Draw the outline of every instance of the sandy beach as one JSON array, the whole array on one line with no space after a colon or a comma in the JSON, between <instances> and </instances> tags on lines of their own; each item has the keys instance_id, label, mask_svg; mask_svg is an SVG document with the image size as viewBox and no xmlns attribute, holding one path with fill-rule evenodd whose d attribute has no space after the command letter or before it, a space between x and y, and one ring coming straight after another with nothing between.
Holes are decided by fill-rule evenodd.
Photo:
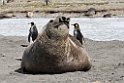
<instances>
[{"instance_id":1,"label":"sandy beach","mask_svg":"<svg viewBox=\"0 0 124 83\"><path fill-rule=\"evenodd\" d=\"M21 70L20 69L20 62L21 64L20 58L21 58L24 51L25 47L22 47L22 45L29 45L29 43L27 41L27 37L6 36L4 36L0 35L0 47L1 45L0 52L0 83L40 83L95 83L93 82L100 83L123 83L124 81L124 50L124 41L116 41L118 40L110 41L94 41L86 38L85 41L84 47L88 53L92 61L93 66L90 71L85 72L81 71L69 72L61 74L52 74L54 75L46 74L35 74L37 75L29 74L23 74Z\"/></svg>"},{"instance_id":2,"label":"sandy beach","mask_svg":"<svg viewBox=\"0 0 124 83\"><path fill-rule=\"evenodd\" d=\"M59 74L52 74L54 75L46 74L35 74L37 75L29 74L24 74L20 68L21 59L24 51L26 47L22 47L29 44L27 40L27 37L13 36L4 36L0 35L0 83L124 83L124 41L112 40L114 41L94 41L90 39L85 38L84 48L85 48L88 53L90 58L91 58L93 66L92 66L91 70L90 70L86 72L80 71L70 72ZM84 17L88 18L84 15L88 9L88 8L93 7L97 10L97 14L93 16L94 18L101 17L106 14L111 14L112 17L119 17L123 18L124 16L124 0L73 0L62 0L64 1L56 0L50 0L49 7L43 5L45 5L44 1L40 2L39 0L32 1L34 0L14 0L14 2L6 3L4 4L6 5L1 5L1 1L0 4L0 14L12 14L16 16L16 18L25 18L26 13L28 12L32 12L34 13L33 18L37 18L44 17L46 18L55 17L59 15L64 15L70 17L79 17L77 18ZM70 3L67 5L62 5L66 3ZM31 5L35 3L37 5Z\"/></svg>"}]
</instances>

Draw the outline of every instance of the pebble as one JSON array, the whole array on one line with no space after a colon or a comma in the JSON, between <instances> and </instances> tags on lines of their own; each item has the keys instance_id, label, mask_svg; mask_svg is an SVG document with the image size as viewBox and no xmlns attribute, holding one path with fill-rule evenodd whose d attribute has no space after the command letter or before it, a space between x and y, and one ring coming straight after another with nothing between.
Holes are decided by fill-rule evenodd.
<instances>
[{"instance_id":1,"label":"pebble","mask_svg":"<svg viewBox=\"0 0 124 83\"><path fill-rule=\"evenodd\" d=\"M102 83L99 81L95 81L97 82L91 82L94 83Z\"/></svg>"}]
</instances>

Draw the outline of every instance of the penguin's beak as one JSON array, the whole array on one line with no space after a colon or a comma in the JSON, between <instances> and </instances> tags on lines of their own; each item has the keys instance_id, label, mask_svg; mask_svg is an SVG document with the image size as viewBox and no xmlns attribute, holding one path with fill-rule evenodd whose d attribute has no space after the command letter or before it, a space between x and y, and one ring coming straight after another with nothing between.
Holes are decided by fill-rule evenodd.
<instances>
[{"instance_id":1,"label":"penguin's beak","mask_svg":"<svg viewBox=\"0 0 124 83\"><path fill-rule=\"evenodd\" d=\"M76 30L74 24L72 24L70 25L74 26L73 30Z\"/></svg>"}]
</instances>

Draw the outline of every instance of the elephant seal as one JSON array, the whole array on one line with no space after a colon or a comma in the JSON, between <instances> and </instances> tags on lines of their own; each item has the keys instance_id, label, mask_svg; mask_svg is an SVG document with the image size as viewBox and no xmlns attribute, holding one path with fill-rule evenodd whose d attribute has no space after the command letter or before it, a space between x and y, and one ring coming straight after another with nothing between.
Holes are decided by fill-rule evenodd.
<instances>
[{"instance_id":1,"label":"elephant seal","mask_svg":"<svg viewBox=\"0 0 124 83\"><path fill-rule=\"evenodd\" d=\"M73 34L76 39L79 40L79 41L83 46L84 38L80 30L79 25L78 23L73 23L75 24L71 24L75 27L74 28Z\"/></svg>"},{"instance_id":2,"label":"elephant seal","mask_svg":"<svg viewBox=\"0 0 124 83\"><path fill-rule=\"evenodd\" d=\"M11 14L2 13L1 15L0 13L0 19L8 18L17 17L15 15Z\"/></svg>"},{"instance_id":3,"label":"elephant seal","mask_svg":"<svg viewBox=\"0 0 124 83\"><path fill-rule=\"evenodd\" d=\"M89 8L85 15L86 16L92 16L96 14L96 9L91 7L92 8Z\"/></svg>"},{"instance_id":4,"label":"elephant seal","mask_svg":"<svg viewBox=\"0 0 124 83\"><path fill-rule=\"evenodd\" d=\"M34 74L43 74L45 73L50 74L54 74L67 72L78 71L86 71L90 69L92 65L90 58L89 58L87 53L80 43L78 42L76 38L70 35L69 34L69 24L70 18L67 18L63 16L59 17L58 17L54 20L50 20L43 28L40 32L37 39L24 50L26 51L24 51L21 63L21 67L23 70L24 71Z\"/></svg>"},{"instance_id":5,"label":"elephant seal","mask_svg":"<svg viewBox=\"0 0 124 83\"><path fill-rule=\"evenodd\" d=\"M110 17L113 15L109 13L102 16L105 18Z\"/></svg>"}]
</instances>

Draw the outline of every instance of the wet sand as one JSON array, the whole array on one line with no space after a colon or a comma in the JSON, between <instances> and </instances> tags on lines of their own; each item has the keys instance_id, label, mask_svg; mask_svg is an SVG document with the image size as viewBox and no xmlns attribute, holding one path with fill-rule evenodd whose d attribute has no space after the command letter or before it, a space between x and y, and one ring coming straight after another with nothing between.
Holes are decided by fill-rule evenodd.
<instances>
[{"instance_id":1,"label":"wet sand","mask_svg":"<svg viewBox=\"0 0 124 83\"><path fill-rule=\"evenodd\" d=\"M29 45L29 43L27 41L27 37L6 36L1 36L0 34L0 47L1 45L0 52L0 83L40 83L94 83L92 82L101 83L124 83L124 41L120 41L116 40L112 41L94 41L86 38L85 41L84 47L87 51L92 61L93 66L92 66L91 70L90 70L86 72L81 71L69 72L61 74L52 74L54 75L46 74L35 74L37 75L30 74L23 74L21 70L19 69L20 67L20 62L21 64L20 58L22 57L25 47L20 46L23 45Z\"/></svg>"}]
</instances>

